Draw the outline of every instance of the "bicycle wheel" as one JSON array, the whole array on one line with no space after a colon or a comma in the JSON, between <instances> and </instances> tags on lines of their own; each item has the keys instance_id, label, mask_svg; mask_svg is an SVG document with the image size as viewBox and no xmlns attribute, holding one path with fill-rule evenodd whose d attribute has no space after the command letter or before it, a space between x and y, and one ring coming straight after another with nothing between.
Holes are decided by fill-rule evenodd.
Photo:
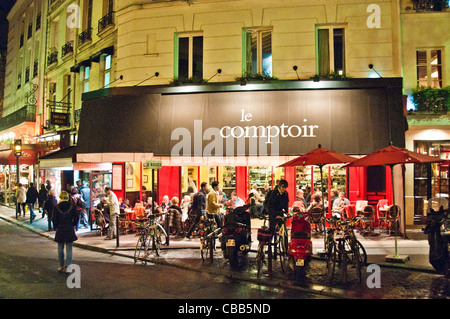
<instances>
[{"instance_id":1,"label":"bicycle wheel","mask_svg":"<svg viewBox=\"0 0 450 319\"><path fill-rule=\"evenodd\" d=\"M138 260L142 260L143 263L146 263L147 253L149 245L150 235L149 237L146 231L142 231L138 239L135 250L134 258L134 262L137 263Z\"/></svg>"},{"instance_id":2,"label":"bicycle wheel","mask_svg":"<svg viewBox=\"0 0 450 319\"><path fill-rule=\"evenodd\" d=\"M259 278L262 268L263 263L265 262L264 247L265 245L261 243L259 243L257 252L256 261L257 274L257 278Z\"/></svg>"},{"instance_id":3,"label":"bicycle wheel","mask_svg":"<svg viewBox=\"0 0 450 319\"><path fill-rule=\"evenodd\" d=\"M211 264L213 261L214 252L215 248L215 239L213 235L209 236L208 235L207 242L208 240L209 253L209 257Z\"/></svg>"},{"instance_id":4,"label":"bicycle wheel","mask_svg":"<svg viewBox=\"0 0 450 319\"><path fill-rule=\"evenodd\" d=\"M281 236L280 238L279 236L278 252L280 259L280 263L282 272L285 272L287 269L287 249L284 236Z\"/></svg>"},{"instance_id":5,"label":"bicycle wheel","mask_svg":"<svg viewBox=\"0 0 450 319\"><path fill-rule=\"evenodd\" d=\"M361 284L362 280L362 266L363 268L362 259L360 254L360 250L355 245L353 252L353 257L354 255L353 262L355 266L358 279Z\"/></svg>"},{"instance_id":6,"label":"bicycle wheel","mask_svg":"<svg viewBox=\"0 0 450 319\"><path fill-rule=\"evenodd\" d=\"M200 242L200 246L201 256L203 261L207 261L206 260L210 255L210 244L207 238L203 237L201 237Z\"/></svg>"},{"instance_id":7,"label":"bicycle wheel","mask_svg":"<svg viewBox=\"0 0 450 319\"><path fill-rule=\"evenodd\" d=\"M154 234L152 236L152 248L155 252L156 256L160 257L161 241L161 233L158 231L160 230L155 230Z\"/></svg>"},{"instance_id":8,"label":"bicycle wheel","mask_svg":"<svg viewBox=\"0 0 450 319\"><path fill-rule=\"evenodd\" d=\"M327 268L327 275L329 282L330 284L332 280L334 275L335 269L335 265L337 261L336 243L328 242L327 245L327 252L326 256Z\"/></svg>"}]
</instances>

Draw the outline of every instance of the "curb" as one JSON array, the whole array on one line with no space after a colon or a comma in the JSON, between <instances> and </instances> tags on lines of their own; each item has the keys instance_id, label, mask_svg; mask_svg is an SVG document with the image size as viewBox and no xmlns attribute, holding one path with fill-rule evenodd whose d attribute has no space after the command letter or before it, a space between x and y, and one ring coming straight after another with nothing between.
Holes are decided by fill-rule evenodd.
<instances>
[{"instance_id":1,"label":"curb","mask_svg":"<svg viewBox=\"0 0 450 319\"><path fill-rule=\"evenodd\" d=\"M359 299L359 293L349 290L318 285L314 284L309 287L305 287L286 284L284 279L273 277L266 281L254 278L249 278L231 270L222 270L211 268L204 268L200 269L184 265L170 263L165 260L157 258L152 258L147 260L150 263L172 267L180 269L198 272L206 272L213 275L223 276L232 280L237 280L242 281L279 288L295 290L334 298L345 299ZM124 250L119 248L116 250L107 249L83 243L74 242L73 246L83 249L106 254L133 259L135 257L119 252ZM0 214L0 219L23 228L47 239L52 240L53 236L47 234L26 223L19 222L14 218ZM390 263L377 263L380 267L393 268L431 273L437 273L433 269L420 266L413 266L404 264ZM323 257L314 255L313 259L325 261Z\"/></svg>"}]
</instances>

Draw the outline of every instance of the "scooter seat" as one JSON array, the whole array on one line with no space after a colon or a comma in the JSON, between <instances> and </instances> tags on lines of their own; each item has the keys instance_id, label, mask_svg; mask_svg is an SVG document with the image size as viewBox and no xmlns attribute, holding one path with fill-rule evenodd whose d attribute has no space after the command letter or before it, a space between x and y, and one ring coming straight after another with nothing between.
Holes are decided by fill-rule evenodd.
<instances>
[{"instance_id":1,"label":"scooter seat","mask_svg":"<svg viewBox=\"0 0 450 319\"><path fill-rule=\"evenodd\" d=\"M311 238L310 233L303 231L295 231L291 233L291 238L296 239L309 239Z\"/></svg>"}]
</instances>

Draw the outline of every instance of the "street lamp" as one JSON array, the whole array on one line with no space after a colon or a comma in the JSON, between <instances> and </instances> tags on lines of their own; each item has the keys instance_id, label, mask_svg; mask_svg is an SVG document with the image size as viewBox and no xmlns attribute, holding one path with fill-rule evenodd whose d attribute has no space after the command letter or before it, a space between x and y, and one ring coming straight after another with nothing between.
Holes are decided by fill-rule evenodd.
<instances>
[{"instance_id":1,"label":"street lamp","mask_svg":"<svg viewBox=\"0 0 450 319\"><path fill-rule=\"evenodd\" d=\"M19 161L20 157L22 154L22 140L20 139L15 139L14 142L14 154L16 157L16 187L19 187L20 179L20 174L19 165L20 165ZM18 217L18 215L20 207L19 204L16 199L16 220Z\"/></svg>"}]
</instances>

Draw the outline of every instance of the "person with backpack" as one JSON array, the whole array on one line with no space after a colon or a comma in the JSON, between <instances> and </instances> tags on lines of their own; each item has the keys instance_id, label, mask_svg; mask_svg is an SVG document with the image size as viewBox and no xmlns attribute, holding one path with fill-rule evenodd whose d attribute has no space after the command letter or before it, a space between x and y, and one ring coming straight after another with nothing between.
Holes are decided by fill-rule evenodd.
<instances>
[{"instance_id":1,"label":"person with backpack","mask_svg":"<svg viewBox=\"0 0 450 319\"><path fill-rule=\"evenodd\" d=\"M201 188L199 192L194 195L192 204L190 210L192 210L192 213L195 214L195 219L189 230L186 235L186 239L190 240L191 238L190 237L195 228L195 227L200 220L202 216L204 216L206 208L206 198L208 191L208 185L206 182L202 182L204 183L201 183Z\"/></svg>"}]
</instances>

